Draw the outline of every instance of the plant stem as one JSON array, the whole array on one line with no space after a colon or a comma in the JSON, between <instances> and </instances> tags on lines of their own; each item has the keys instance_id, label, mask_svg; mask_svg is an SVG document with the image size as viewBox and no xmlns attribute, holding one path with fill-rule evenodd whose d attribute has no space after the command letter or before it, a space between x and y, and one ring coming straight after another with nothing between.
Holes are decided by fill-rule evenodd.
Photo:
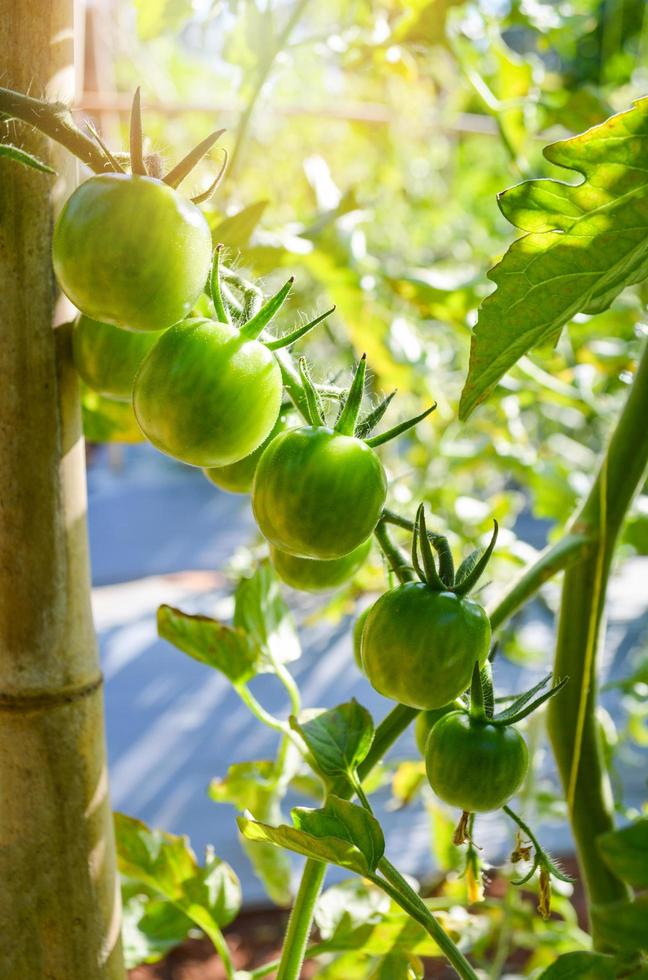
<instances>
[{"instance_id":1,"label":"plant stem","mask_svg":"<svg viewBox=\"0 0 648 980\"><path fill-rule=\"evenodd\" d=\"M422 925L463 980L478 980L477 976L470 964L444 930L418 895L388 860L384 857L379 864L379 870L385 875L384 879L377 875L371 875L370 880L384 890L402 908Z\"/></svg>"},{"instance_id":2,"label":"plant stem","mask_svg":"<svg viewBox=\"0 0 648 980\"><path fill-rule=\"evenodd\" d=\"M538 591L541 586L555 575L577 561L582 556L590 542L588 534L572 531L562 536L558 541L542 551L534 563L524 570L502 598L488 611L492 628L496 629L507 620Z\"/></svg>"},{"instance_id":3,"label":"plant stem","mask_svg":"<svg viewBox=\"0 0 648 980\"><path fill-rule=\"evenodd\" d=\"M550 703L548 711L548 729L568 804L572 829L590 903L602 904L629 897L627 887L604 863L597 849L596 837L613 827L613 804L608 775L601 751L596 714L597 651L603 629L606 588L615 545L628 508L643 479L648 459L648 345L644 350L633 384L588 497L571 523L572 530L589 538L592 544L567 571L564 578L554 670L556 677L570 676L570 683Z\"/></svg>"},{"instance_id":4,"label":"plant stem","mask_svg":"<svg viewBox=\"0 0 648 980\"><path fill-rule=\"evenodd\" d=\"M32 126L64 147L96 173L112 173L113 168L96 143L84 133L71 121L69 109L64 103L51 103L0 87L0 113L20 120Z\"/></svg>"},{"instance_id":5,"label":"plant stem","mask_svg":"<svg viewBox=\"0 0 648 980\"><path fill-rule=\"evenodd\" d=\"M374 533L380 547L389 565L400 582L403 583L414 580L415 576L408 563L398 547L393 543L390 537L386 526L384 520L381 520L376 527Z\"/></svg>"},{"instance_id":6,"label":"plant stem","mask_svg":"<svg viewBox=\"0 0 648 980\"><path fill-rule=\"evenodd\" d=\"M233 980L235 973L235 969L227 942L221 931L215 927L211 927L208 929L203 925L203 929L213 944L220 958L224 968L227 980Z\"/></svg>"},{"instance_id":7,"label":"plant stem","mask_svg":"<svg viewBox=\"0 0 648 980\"><path fill-rule=\"evenodd\" d=\"M326 863L307 858L302 874L301 882L289 920L287 930L284 938L283 949L276 980L299 980L310 933L315 904L322 886L327 867Z\"/></svg>"},{"instance_id":8,"label":"plant stem","mask_svg":"<svg viewBox=\"0 0 648 980\"><path fill-rule=\"evenodd\" d=\"M233 177L237 170L241 154L253 112L276 59L289 40L307 5L310 0L298 0L290 16L264 61L259 65L257 77L245 108L239 120L236 132L234 146L231 156L228 177Z\"/></svg>"},{"instance_id":9,"label":"plant stem","mask_svg":"<svg viewBox=\"0 0 648 980\"><path fill-rule=\"evenodd\" d=\"M398 703L376 728L374 739L368 754L358 768L358 776L362 781L366 778L388 749L405 730L418 714L418 710Z\"/></svg>"}]
</instances>

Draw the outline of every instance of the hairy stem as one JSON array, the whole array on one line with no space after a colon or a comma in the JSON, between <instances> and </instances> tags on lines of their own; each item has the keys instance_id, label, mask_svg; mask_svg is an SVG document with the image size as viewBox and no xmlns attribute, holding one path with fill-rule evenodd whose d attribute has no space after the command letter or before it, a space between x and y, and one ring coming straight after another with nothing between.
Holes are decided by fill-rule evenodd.
<instances>
[{"instance_id":1,"label":"hairy stem","mask_svg":"<svg viewBox=\"0 0 648 980\"><path fill-rule=\"evenodd\" d=\"M112 173L114 168L96 143L84 133L72 122L68 107L63 103L51 103L0 87L0 113L12 118L18 119L32 126L64 147L96 173Z\"/></svg>"},{"instance_id":2,"label":"hairy stem","mask_svg":"<svg viewBox=\"0 0 648 980\"><path fill-rule=\"evenodd\" d=\"M370 879L383 890L414 919L420 923L434 940L462 980L478 980L477 975L461 952L439 924L425 904L397 870L387 859L383 858L378 866L385 879L371 874Z\"/></svg>"},{"instance_id":3,"label":"hairy stem","mask_svg":"<svg viewBox=\"0 0 648 980\"><path fill-rule=\"evenodd\" d=\"M572 828L590 902L600 904L622 899L628 895L627 887L603 862L596 844L597 836L613 827L613 801L607 772L601 750L596 714L597 698L597 654L603 629L605 599L610 567L618 536L628 509L643 480L648 459L648 345L644 350L630 393L620 416L590 493L571 524L571 532L586 536L592 543L568 569L564 577L554 670L556 677L570 676L570 682L550 704L548 711L548 729L567 800Z\"/></svg>"},{"instance_id":4,"label":"hairy stem","mask_svg":"<svg viewBox=\"0 0 648 980\"><path fill-rule=\"evenodd\" d=\"M327 867L326 863L316 861L312 859L307 859L302 874L301 882L289 920L284 940L282 954L276 980L299 980L311 929L315 905L322 886Z\"/></svg>"}]
</instances>

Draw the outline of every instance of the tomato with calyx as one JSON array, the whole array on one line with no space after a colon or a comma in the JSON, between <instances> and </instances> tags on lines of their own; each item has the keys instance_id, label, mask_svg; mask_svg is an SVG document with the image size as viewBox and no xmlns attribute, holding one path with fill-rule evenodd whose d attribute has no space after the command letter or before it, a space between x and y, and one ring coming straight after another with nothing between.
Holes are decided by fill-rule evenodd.
<instances>
[{"instance_id":1,"label":"tomato with calyx","mask_svg":"<svg viewBox=\"0 0 648 980\"><path fill-rule=\"evenodd\" d=\"M183 319L203 289L209 273L212 249L211 234L206 219L198 208L167 184L151 177L113 173L91 177L75 190L66 203L56 223L53 240L53 260L55 272L62 289L80 311L93 319L132 330L159 331Z\"/></svg>"},{"instance_id":2,"label":"tomato with calyx","mask_svg":"<svg viewBox=\"0 0 648 980\"><path fill-rule=\"evenodd\" d=\"M280 411L282 395L281 373L274 355L260 342L248 339L232 325L201 318L184 320L164 332L140 366L133 388L133 407L140 427L152 444L162 451L188 464L203 467L222 466L237 462L252 453L271 433Z\"/></svg>"},{"instance_id":3,"label":"tomato with calyx","mask_svg":"<svg viewBox=\"0 0 648 980\"><path fill-rule=\"evenodd\" d=\"M386 497L387 482L382 464L373 449L360 439L339 433L325 426L306 426L287 431L271 442L262 455L255 474L252 501L255 518L262 533L272 545L297 557L324 559L341 558L360 546L372 533L380 517Z\"/></svg>"},{"instance_id":4,"label":"tomato with calyx","mask_svg":"<svg viewBox=\"0 0 648 980\"><path fill-rule=\"evenodd\" d=\"M74 323L72 338L74 363L79 375L90 388L107 397L130 402L135 375L143 359L157 341L161 333L128 331L110 324L101 323L81 314Z\"/></svg>"},{"instance_id":5,"label":"tomato with calyx","mask_svg":"<svg viewBox=\"0 0 648 980\"><path fill-rule=\"evenodd\" d=\"M261 455L268 444L280 433L286 429L287 415L282 413L277 420L270 434L258 448L242 459L229 465L205 468L204 472L209 481L217 487L227 492L243 494L251 492L255 472Z\"/></svg>"},{"instance_id":6,"label":"tomato with calyx","mask_svg":"<svg viewBox=\"0 0 648 980\"><path fill-rule=\"evenodd\" d=\"M425 756L427 740L431 731L434 726L441 718L450 713L462 709L461 703L457 701L453 701L446 705L439 708L423 711L420 712L416 718L414 730L416 745L421 755Z\"/></svg>"},{"instance_id":7,"label":"tomato with calyx","mask_svg":"<svg viewBox=\"0 0 648 980\"><path fill-rule=\"evenodd\" d=\"M426 743L426 770L430 785L440 799L467 812L484 812L497 809L505 804L515 793L522 783L528 769L528 751L524 739L514 727L494 724L472 718L466 712L451 712L435 724Z\"/></svg>"},{"instance_id":8,"label":"tomato with calyx","mask_svg":"<svg viewBox=\"0 0 648 980\"><path fill-rule=\"evenodd\" d=\"M484 663L488 655L491 636L490 624L484 608L471 600L449 591L435 591L422 582L410 582L384 593L372 607L363 631L361 650L363 669L373 687L383 695L408 706L421 709L440 708L461 695L469 687L475 662Z\"/></svg>"},{"instance_id":9,"label":"tomato with calyx","mask_svg":"<svg viewBox=\"0 0 648 980\"><path fill-rule=\"evenodd\" d=\"M297 557L270 546L270 557L272 564L280 578L291 587L304 591L315 592L336 588L351 578L359 569L365 561L371 549L371 538L367 538L360 546L341 558L329 560L322 560Z\"/></svg>"}]
</instances>

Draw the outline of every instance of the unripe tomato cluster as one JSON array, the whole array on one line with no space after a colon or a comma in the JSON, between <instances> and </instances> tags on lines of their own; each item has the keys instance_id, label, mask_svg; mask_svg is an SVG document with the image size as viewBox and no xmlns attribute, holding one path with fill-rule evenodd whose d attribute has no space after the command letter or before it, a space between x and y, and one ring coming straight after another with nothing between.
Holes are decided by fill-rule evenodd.
<instances>
[{"instance_id":1,"label":"unripe tomato cluster","mask_svg":"<svg viewBox=\"0 0 648 980\"><path fill-rule=\"evenodd\" d=\"M89 179L72 194L59 217L54 234L54 267L61 287L80 311L73 333L73 353L78 372L95 397L109 401L120 414L118 427L128 432L129 401L142 434L163 453L202 469L214 485L233 492L251 492L254 518L270 546L270 559L281 579L292 587L313 592L338 586L354 575L366 560L386 501L387 477L374 447L405 430L416 419L378 437L368 438L371 427L358 422L365 372L363 357L333 426L327 423L319 395L303 363L300 368L306 399L307 424L290 425L283 403L283 375L274 351L293 342L323 317L277 341L265 329L287 296L292 280L244 322L235 325L221 294L218 249L209 281L215 318L191 315L209 276L212 253L210 228L198 208L161 180L118 172ZM485 610L466 596L477 578L472 568L458 574L437 572L422 515L414 530L414 563L421 581L403 580L363 613L354 632L354 653L369 682L384 696L423 711L417 723L417 741L426 755L429 783L441 798L468 811L497 807L517 789L527 766L526 746L516 730L475 722L458 701L470 684L474 667L485 663L492 635ZM469 768L480 773L479 780L469 779Z\"/></svg>"}]
</instances>

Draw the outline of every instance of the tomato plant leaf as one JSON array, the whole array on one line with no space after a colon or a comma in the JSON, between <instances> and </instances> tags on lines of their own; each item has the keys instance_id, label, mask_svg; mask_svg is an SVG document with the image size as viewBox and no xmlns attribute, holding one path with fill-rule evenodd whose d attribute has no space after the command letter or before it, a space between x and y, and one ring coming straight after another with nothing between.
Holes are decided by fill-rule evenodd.
<instances>
[{"instance_id":1,"label":"tomato plant leaf","mask_svg":"<svg viewBox=\"0 0 648 980\"><path fill-rule=\"evenodd\" d=\"M283 663L298 659L301 654L301 650L290 611L282 597L278 581L268 561L260 563L252 576L240 580L235 595L234 626L247 634L267 657L266 669L272 669L272 661Z\"/></svg>"},{"instance_id":2,"label":"tomato plant leaf","mask_svg":"<svg viewBox=\"0 0 648 980\"><path fill-rule=\"evenodd\" d=\"M241 893L238 879L231 868L213 853L213 848L207 847L204 866L199 866L186 838L151 829L136 819L117 813L115 823L119 869L126 876L140 882L173 903L209 935L230 923L237 916L241 903Z\"/></svg>"},{"instance_id":3,"label":"tomato plant leaf","mask_svg":"<svg viewBox=\"0 0 648 980\"><path fill-rule=\"evenodd\" d=\"M228 627L217 621L206 616L189 614L168 605L161 605L158 610L157 618L158 634L194 659L220 671L235 685L244 683L258 672L261 651L254 639L241 629Z\"/></svg>"},{"instance_id":4,"label":"tomato plant leaf","mask_svg":"<svg viewBox=\"0 0 648 980\"><path fill-rule=\"evenodd\" d=\"M369 871L374 871L384 854L385 844L383 833L379 823L367 809L332 795L327 800L325 806L319 809L296 807L291 812L294 824L299 828L316 837L336 837L353 845L362 853Z\"/></svg>"},{"instance_id":5,"label":"tomato plant leaf","mask_svg":"<svg viewBox=\"0 0 648 980\"><path fill-rule=\"evenodd\" d=\"M643 818L626 827L599 835L597 839L597 845L606 863L616 874L635 888L648 888L648 818Z\"/></svg>"},{"instance_id":6,"label":"tomato plant leaf","mask_svg":"<svg viewBox=\"0 0 648 980\"><path fill-rule=\"evenodd\" d=\"M601 940L608 948L631 952L648 951L648 894L643 894L632 900L598 905L594 904L591 908L592 924Z\"/></svg>"},{"instance_id":7,"label":"tomato plant leaf","mask_svg":"<svg viewBox=\"0 0 648 980\"><path fill-rule=\"evenodd\" d=\"M638 100L632 108L579 135L547 146L543 154L553 164L579 172L585 178L576 185L549 179L528 180L504 192L498 201L505 218L527 234L513 243L500 263L488 273L498 287L482 304L472 340L469 371L460 402L460 418L465 419L487 397L504 374L529 350L555 342L563 325L577 313L592 314L603 311L626 286L642 281L648 274L648 97Z\"/></svg>"},{"instance_id":8,"label":"tomato plant leaf","mask_svg":"<svg viewBox=\"0 0 648 980\"><path fill-rule=\"evenodd\" d=\"M301 722L291 716L290 723L292 728L300 733L308 747L320 772L325 775L352 774L366 756L372 744L374 735L374 726L370 713L354 699Z\"/></svg>"},{"instance_id":9,"label":"tomato plant leaf","mask_svg":"<svg viewBox=\"0 0 648 980\"><path fill-rule=\"evenodd\" d=\"M316 860L339 865L362 875L369 873L368 865L361 851L353 845L336 837L318 837L287 825L273 826L244 817L239 817L237 822L240 830L244 837L251 841L269 842L279 847L287 849Z\"/></svg>"},{"instance_id":10,"label":"tomato plant leaf","mask_svg":"<svg viewBox=\"0 0 648 980\"><path fill-rule=\"evenodd\" d=\"M268 205L268 200L260 200L246 207L235 214L224 219L212 229L212 238L215 244L222 244L231 249L242 249L247 246Z\"/></svg>"},{"instance_id":11,"label":"tomato plant leaf","mask_svg":"<svg viewBox=\"0 0 648 980\"><path fill-rule=\"evenodd\" d=\"M332 796L322 809L294 808L291 813L294 826L271 826L246 816L238 818L238 825L241 832L248 840L268 842L317 860L335 864L349 869L361 875L366 875L374 871L384 852L384 838L380 826L374 817L364 808Z\"/></svg>"},{"instance_id":12,"label":"tomato plant leaf","mask_svg":"<svg viewBox=\"0 0 648 980\"><path fill-rule=\"evenodd\" d=\"M56 171L51 167L32 154L23 149L10 144L2 143L0 146L0 157L4 157L41 172L51 174L56 174Z\"/></svg>"},{"instance_id":13,"label":"tomato plant leaf","mask_svg":"<svg viewBox=\"0 0 648 980\"><path fill-rule=\"evenodd\" d=\"M539 980L613 980L617 975L616 962L613 957L602 954L580 951L562 954L541 974Z\"/></svg>"}]
</instances>

